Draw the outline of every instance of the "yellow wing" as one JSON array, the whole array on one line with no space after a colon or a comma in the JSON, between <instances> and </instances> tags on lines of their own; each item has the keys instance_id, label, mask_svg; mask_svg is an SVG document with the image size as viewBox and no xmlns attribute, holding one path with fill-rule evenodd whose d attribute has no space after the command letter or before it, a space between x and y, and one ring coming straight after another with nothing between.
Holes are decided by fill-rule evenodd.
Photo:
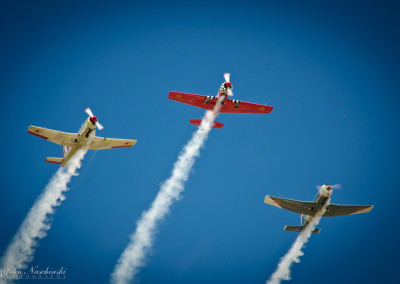
<instances>
[{"instance_id":1,"label":"yellow wing","mask_svg":"<svg viewBox=\"0 0 400 284\"><path fill-rule=\"evenodd\" d=\"M97 137L93 137L91 140L89 148L91 150L96 150L109 149L118 148L131 147L136 144L137 140L121 139L107 138Z\"/></svg>"},{"instance_id":2,"label":"yellow wing","mask_svg":"<svg viewBox=\"0 0 400 284\"><path fill-rule=\"evenodd\" d=\"M29 126L28 129L28 133L57 144L69 147L73 147L78 140L79 136L77 134L69 133L58 131L53 130L40 127L33 126Z\"/></svg>"}]
</instances>

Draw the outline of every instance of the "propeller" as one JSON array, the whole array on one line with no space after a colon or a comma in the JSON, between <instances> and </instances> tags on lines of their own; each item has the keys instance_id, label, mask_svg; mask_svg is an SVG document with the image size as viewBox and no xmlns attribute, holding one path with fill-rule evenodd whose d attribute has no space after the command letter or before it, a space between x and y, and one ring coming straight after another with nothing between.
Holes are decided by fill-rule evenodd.
<instances>
[{"instance_id":1,"label":"propeller","mask_svg":"<svg viewBox=\"0 0 400 284\"><path fill-rule=\"evenodd\" d=\"M96 126L99 130L103 130L104 128L98 121L96 116L94 116L90 108L86 108L85 111L89 116L90 118L94 117L96 122Z\"/></svg>"},{"instance_id":2,"label":"propeller","mask_svg":"<svg viewBox=\"0 0 400 284\"><path fill-rule=\"evenodd\" d=\"M224 73L224 78L226 83L230 83L230 73ZM233 96L233 93L231 88L227 88L227 92L228 96Z\"/></svg>"},{"instance_id":3,"label":"propeller","mask_svg":"<svg viewBox=\"0 0 400 284\"><path fill-rule=\"evenodd\" d=\"M342 188L341 184L333 184L335 185L331 185L332 189L342 189ZM316 185L317 190L320 190L323 186L324 185Z\"/></svg>"},{"instance_id":4,"label":"propeller","mask_svg":"<svg viewBox=\"0 0 400 284\"><path fill-rule=\"evenodd\" d=\"M90 108L86 108L85 111L89 116L89 117L93 117L94 116Z\"/></svg>"},{"instance_id":5,"label":"propeller","mask_svg":"<svg viewBox=\"0 0 400 284\"><path fill-rule=\"evenodd\" d=\"M225 82L230 82L230 73L224 73L224 76Z\"/></svg>"}]
</instances>

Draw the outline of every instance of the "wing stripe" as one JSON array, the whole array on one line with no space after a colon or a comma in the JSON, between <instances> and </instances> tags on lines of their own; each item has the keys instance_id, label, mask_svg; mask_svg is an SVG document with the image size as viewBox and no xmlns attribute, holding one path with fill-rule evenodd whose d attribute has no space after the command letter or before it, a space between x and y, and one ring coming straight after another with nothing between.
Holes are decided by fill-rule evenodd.
<instances>
[{"instance_id":1,"label":"wing stripe","mask_svg":"<svg viewBox=\"0 0 400 284\"><path fill-rule=\"evenodd\" d=\"M126 146L114 146L110 148L122 148L127 147L131 147L134 145L130 145Z\"/></svg>"},{"instance_id":2,"label":"wing stripe","mask_svg":"<svg viewBox=\"0 0 400 284\"><path fill-rule=\"evenodd\" d=\"M46 159L45 158L45 162L50 163L58 164L62 164L62 162L49 161Z\"/></svg>"},{"instance_id":3,"label":"wing stripe","mask_svg":"<svg viewBox=\"0 0 400 284\"><path fill-rule=\"evenodd\" d=\"M29 133L36 136L46 140L49 138L32 132L28 131L28 133Z\"/></svg>"}]
</instances>

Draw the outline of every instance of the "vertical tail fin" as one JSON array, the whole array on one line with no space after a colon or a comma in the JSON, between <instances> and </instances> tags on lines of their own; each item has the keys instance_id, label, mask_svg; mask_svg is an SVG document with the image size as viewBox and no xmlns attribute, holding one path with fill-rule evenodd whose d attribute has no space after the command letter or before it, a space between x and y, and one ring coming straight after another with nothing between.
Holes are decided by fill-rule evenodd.
<instances>
[{"instance_id":1,"label":"vertical tail fin","mask_svg":"<svg viewBox=\"0 0 400 284\"><path fill-rule=\"evenodd\" d=\"M69 150L69 148L67 146L63 146L63 157L64 159L66 154Z\"/></svg>"}]
</instances>

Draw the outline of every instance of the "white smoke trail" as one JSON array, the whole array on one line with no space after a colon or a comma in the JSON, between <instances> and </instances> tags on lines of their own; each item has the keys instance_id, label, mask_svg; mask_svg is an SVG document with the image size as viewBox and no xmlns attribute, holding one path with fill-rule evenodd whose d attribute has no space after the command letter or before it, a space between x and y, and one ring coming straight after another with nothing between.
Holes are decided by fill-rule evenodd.
<instances>
[{"instance_id":1,"label":"white smoke trail","mask_svg":"<svg viewBox=\"0 0 400 284\"><path fill-rule=\"evenodd\" d=\"M131 241L125 249L118 261L111 276L111 283L127 283L131 281L137 273L140 267L144 266L146 254L152 245L158 222L162 220L169 211L170 207L175 200L179 199L180 194L184 189L184 183L187 181L189 173L196 159L200 155L200 150L207 138L214 121L220 110L222 99L221 97L212 111L207 112L199 128L193 135L189 142L185 145L177 160L172 171L172 175L162 184L156 198L148 211L144 211L141 217L137 223L136 231L130 237Z\"/></svg>"},{"instance_id":2,"label":"white smoke trail","mask_svg":"<svg viewBox=\"0 0 400 284\"><path fill-rule=\"evenodd\" d=\"M68 190L67 185L73 175L76 175L76 171L81 165L81 161L88 149L78 150L65 167L61 167L55 174L50 181L43 192L38 198L26 217L15 236L13 238L4 255L1 260L2 267L5 269L9 268L13 270L16 266L19 269L25 269L29 263L33 259L33 255L38 244L38 240L44 238L51 226L51 215L54 214L56 206L57 208L66 197L62 194Z\"/></svg>"},{"instance_id":3,"label":"white smoke trail","mask_svg":"<svg viewBox=\"0 0 400 284\"><path fill-rule=\"evenodd\" d=\"M290 268L293 262L299 263L300 261L299 257L305 254L301 250L303 246L308 240L310 237L312 232L318 224L321 218L325 213L325 212L330 200L328 200L318 213L315 216L311 222L304 229L299 235L290 249L282 259L281 259L275 272L274 272L266 283L267 284L279 284L283 280L291 280L290 273Z\"/></svg>"}]
</instances>

